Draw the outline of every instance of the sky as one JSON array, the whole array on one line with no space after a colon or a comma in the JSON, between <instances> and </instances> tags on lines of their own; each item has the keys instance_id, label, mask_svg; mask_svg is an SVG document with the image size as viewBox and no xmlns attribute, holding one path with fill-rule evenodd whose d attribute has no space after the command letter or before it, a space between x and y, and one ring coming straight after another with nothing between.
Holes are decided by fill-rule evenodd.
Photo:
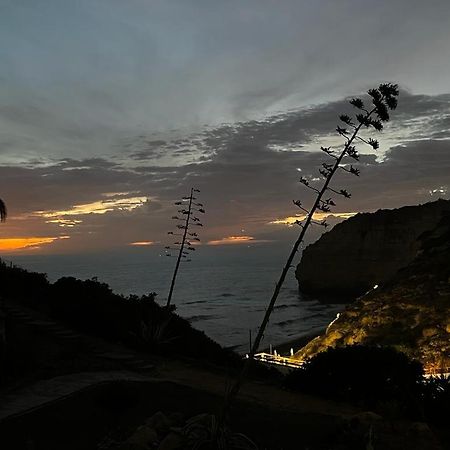
<instances>
[{"instance_id":1,"label":"sky","mask_svg":"<svg viewBox=\"0 0 450 450\"><path fill-rule=\"evenodd\" d=\"M203 245L259 245L293 240L298 230L290 218L299 212L291 201L299 198L307 205L312 199L298 181L301 175L320 183L317 171L325 160L320 145L342 145L334 132L340 113L349 112L348 100L385 81L400 84L399 105L384 132L376 137L381 145L376 154L361 147L360 177L340 175L335 184L352 192L351 200L339 199L331 224L355 213L449 198L450 170L450 10L449 1L381 0L376 2L364 0L224 0L126 0L0 0L0 196L8 205L9 219L0 226L0 252L7 253L69 253L131 248L138 243L153 246L167 245L172 216L177 212L173 203L195 186L206 211L201 235Z\"/></svg>"}]
</instances>

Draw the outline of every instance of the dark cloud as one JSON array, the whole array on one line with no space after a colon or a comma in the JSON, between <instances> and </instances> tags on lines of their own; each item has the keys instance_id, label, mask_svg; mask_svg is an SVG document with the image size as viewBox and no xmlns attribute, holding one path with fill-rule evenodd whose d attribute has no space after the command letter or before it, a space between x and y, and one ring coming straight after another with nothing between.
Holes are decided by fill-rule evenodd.
<instances>
[{"instance_id":1,"label":"dark cloud","mask_svg":"<svg viewBox=\"0 0 450 450\"><path fill-rule=\"evenodd\" d=\"M321 143L333 139L338 114L348 110L346 99L273 116L259 121L244 122L212 128L175 141L151 139L143 135L130 141L125 153L115 158L60 159L47 164L38 161L28 167L6 166L0 167L3 197L9 205L12 218L2 229L5 234L71 235L71 239L52 244L57 250L99 248L142 240L164 242L174 208L173 201L186 193L192 185L201 189L201 199L208 206L203 233L205 242L243 233L261 240L281 241L292 238L297 230L279 225L269 225L270 221L293 215L298 212L291 201L300 197L307 204L312 195L297 182L300 176L319 178L318 170L326 155L319 150ZM337 211L368 211L424 202L446 194L450 184L450 142L445 116L449 108L450 96L418 96L403 91L398 112L393 115L393 125L379 136L383 148L392 146L379 155L363 154L358 165L361 171L359 178L341 172L333 183L336 188L347 188L352 194L351 200L337 199ZM121 200L133 197L145 197L149 199L143 206L130 210L117 208L103 214L73 214L64 218L83 221L70 228L62 228L56 223L48 223L35 212L69 210L75 206L107 200ZM182 158L192 157L196 162L179 159L177 165L160 165L161 158L153 158L152 150L169 152L176 147ZM434 137L437 132L448 139L414 139L417 134ZM144 145L148 146L140 157L135 154Z\"/></svg>"},{"instance_id":2,"label":"dark cloud","mask_svg":"<svg viewBox=\"0 0 450 450\"><path fill-rule=\"evenodd\" d=\"M416 91L439 95L448 90L450 22L447 0L420 1L404 0L370 2L366 0L320 1L283 0L278 2L259 0L213 2L176 0L145 2L138 0L123 2L104 0L63 1L43 0L39 2L3 1L0 19L2 86L0 93L0 154L4 163L23 162L33 158L86 158L94 156L111 157L119 145L126 146L126 137L156 132L147 142L141 142L134 151L137 160L155 159L169 166L167 152L175 153L177 164L207 159L211 154L189 153L189 147L174 142L167 148L153 141L172 141L166 135L175 128L194 132L207 125L250 121L288 110L339 98L384 80L398 81ZM304 116L298 128L294 112L278 124L290 138L301 139L301 126L315 133ZM432 107L425 98L423 104L415 100L414 107L423 112ZM252 130L270 134L271 129L256 121Z\"/></svg>"},{"instance_id":3,"label":"dark cloud","mask_svg":"<svg viewBox=\"0 0 450 450\"><path fill-rule=\"evenodd\" d=\"M287 240L296 230L266 223L296 213L291 199L310 200L310 192L303 191L298 181L300 176L315 178L325 155L318 148L340 143L334 132L339 114L352 112L345 97L387 80L403 84L398 110L392 114L392 121L380 137L381 149L378 156L363 154L360 162L361 178L340 174L335 183L352 191L352 199L338 201L338 211L363 211L423 202L445 193L449 185L450 95L448 91L450 20L447 0L430 1L408 0L370 2L357 0L311 2L295 0L259 0L216 2L196 0L139 1L81 0L76 2L45 0L38 2L4 1L0 22L2 82L0 92L0 196L9 204L10 220L0 228L4 236L69 234L72 238L54 243L55 249L86 249L122 245L139 240L164 241L175 198L187 193L192 184L199 187L208 212L204 232L206 241L242 233L264 240ZM115 205L102 214L83 214L75 205ZM42 212L73 211L65 217L67 228L43 216ZM126 208L126 199L149 199L136 209Z\"/></svg>"}]
</instances>

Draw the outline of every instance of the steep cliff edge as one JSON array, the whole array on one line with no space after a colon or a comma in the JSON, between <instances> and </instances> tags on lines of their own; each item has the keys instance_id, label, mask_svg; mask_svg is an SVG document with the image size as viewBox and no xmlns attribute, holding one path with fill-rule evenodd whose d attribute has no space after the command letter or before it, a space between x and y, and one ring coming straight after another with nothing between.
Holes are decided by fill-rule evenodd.
<instances>
[{"instance_id":1,"label":"steep cliff edge","mask_svg":"<svg viewBox=\"0 0 450 450\"><path fill-rule=\"evenodd\" d=\"M383 287L372 291L348 306L328 328L324 334L314 339L296 353L294 357L301 360L309 358L330 347L358 344L391 346L422 362L427 372L450 372L450 214L446 213L438 225L431 231L424 233L418 241L419 247L418 256Z\"/></svg>"},{"instance_id":2,"label":"steep cliff edge","mask_svg":"<svg viewBox=\"0 0 450 450\"><path fill-rule=\"evenodd\" d=\"M322 235L320 239L305 249L296 271L300 291L314 295L350 300L366 292L375 285L381 285L393 277L398 270L408 265L415 257L419 249L418 237L423 233L436 227L445 211L450 211L450 200L439 200L416 206L408 206L392 210L380 210L374 213L361 213L337 225L329 232Z\"/></svg>"}]
</instances>

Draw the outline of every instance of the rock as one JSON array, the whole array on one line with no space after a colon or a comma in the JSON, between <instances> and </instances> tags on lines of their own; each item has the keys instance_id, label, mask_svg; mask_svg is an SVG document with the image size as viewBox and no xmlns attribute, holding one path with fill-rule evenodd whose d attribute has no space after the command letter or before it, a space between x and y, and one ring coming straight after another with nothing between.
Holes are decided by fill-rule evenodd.
<instances>
[{"instance_id":1,"label":"rock","mask_svg":"<svg viewBox=\"0 0 450 450\"><path fill-rule=\"evenodd\" d=\"M409 431L414 434L427 434L431 433L431 430L427 423L421 422L415 422L413 423L412 423Z\"/></svg>"},{"instance_id":2,"label":"rock","mask_svg":"<svg viewBox=\"0 0 450 450\"><path fill-rule=\"evenodd\" d=\"M365 213L359 214L335 226L330 232L323 234L321 238L304 250L301 261L296 270L296 275L299 282L299 289L303 292L318 296L329 297L333 299L340 297L348 301L365 293L376 285L382 285L392 278L399 270L413 261L420 249L419 235L435 228L446 211L450 211L450 201L438 199L438 201L416 206L409 206L392 210L380 210L375 213Z\"/></svg>"},{"instance_id":3,"label":"rock","mask_svg":"<svg viewBox=\"0 0 450 450\"><path fill-rule=\"evenodd\" d=\"M181 413L177 412L173 412L169 414L168 415L168 419L170 422L172 427L178 427L183 425L185 420L184 419L184 415Z\"/></svg>"},{"instance_id":4,"label":"rock","mask_svg":"<svg viewBox=\"0 0 450 450\"><path fill-rule=\"evenodd\" d=\"M138 428L125 442L120 448L123 450L147 450L151 449L155 447L159 441L158 435L156 431L152 428L145 425Z\"/></svg>"},{"instance_id":5,"label":"rock","mask_svg":"<svg viewBox=\"0 0 450 450\"><path fill-rule=\"evenodd\" d=\"M178 433L172 432L166 436L160 444L158 448L158 450L178 450L185 449L185 441L182 435Z\"/></svg>"},{"instance_id":6,"label":"rock","mask_svg":"<svg viewBox=\"0 0 450 450\"><path fill-rule=\"evenodd\" d=\"M162 436L168 433L172 425L171 421L167 418L165 414L159 411L145 421L145 425L149 427L154 429L161 436Z\"/></svg>"},{"instance_id":7,"label":"rock","mask_svg":"<svg viewBox=\"0 0 450 450\"><path fill-rule=\"evenodd\" d=\"M369 411L364 411L366 412L359 413L351 417L350 421L357 421L362 424L369 425L382 420L381 416L373 412Z\"/></svg>"},{"instance_id":8,"label":"rock","mask_svg":"<svg viewBox=\"0 0 450 450\"><path fill-rule=\"evenodd\" d=\"M436 328L429 327L423 329L422 332L423 337L431 337L436 335L439 334L439 330Z\"/></svg>"},{"instance_id":9,"label":"rock","mask_svg":"<svg viewBox=\"0 0 450 450\"><path fill-rule=\"evenodd\" d=\"M422 444L422 448L433 450L441 450L442 448L432 431L428 424L421 422L415 422L409 427L408 433L411 437L418 445Z\"/></svg>"},{"instance_id":10,"label":"rock","mask_svg":"<svg viewBox=\"0 0 450 450\"><path fill-rule=\"evenodd\" d=\"M150 447L144 444L137 443L131 442L124 442L119 448L119 450L148 450L151 448Z\"/></svg>"},{"instance_id":11,"label":"rock","mask_svg":"<svg viewBox=\"0 0 450 450\"><path fill-rule=\"evenodd\" d=\"M420 253L409 265L398 272L386 286L372 291L350 304L328 328L325 333L311 341L294 355L295 359L305 360L329 348L355 344L389 346L406 353L411 359L420 360L428 373L440 373L450 371L450 341L449 337L450 311L450 286L446 282L450 273L450 212L435 228L420 239Z\"/></svg>"}]
</instances>

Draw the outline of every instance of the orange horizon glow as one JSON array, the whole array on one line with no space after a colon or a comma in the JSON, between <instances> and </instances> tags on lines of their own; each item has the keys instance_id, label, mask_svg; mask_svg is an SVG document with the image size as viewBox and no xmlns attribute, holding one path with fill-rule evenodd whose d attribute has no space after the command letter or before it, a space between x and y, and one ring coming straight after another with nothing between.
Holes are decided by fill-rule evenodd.
<instances>
[{"instance_id":1,"label":"orange horizon glow","mask_svg":"<svg viewBox=\"0 0 450 450\"><path fill-rule=\"evenodd\" d=\"M156 242L150 241L137 241L135 242L129 243L130 246L149 246L154 244Z\"/></svg>"},{"instance_id":2,"label":"orange horizon glow","mask_svg":"<svg viewBox=\"0 0 450 450\"><path fill-rule=\"evenodd\" d=\"M208 241L206 245L232 245L245 244L254 243L269 242L265 240L257 240L253 237L251 236L245 235L243 236L231 236L225 237L221 239Z\"/></svg>"},{"instance_id":3,"label":"orange horizon glow","mask_svg":"<svg viewBox=\"0 0 450 450\"><path fill-rule=\"evenodd\" d=\"M28 237L6 238L0 238L0 251L18 251L18 250L38 248L42 245L47 245L61 239L69 239L69 236L60 236L58 237Z\"/></svg>"}]
</instances>

